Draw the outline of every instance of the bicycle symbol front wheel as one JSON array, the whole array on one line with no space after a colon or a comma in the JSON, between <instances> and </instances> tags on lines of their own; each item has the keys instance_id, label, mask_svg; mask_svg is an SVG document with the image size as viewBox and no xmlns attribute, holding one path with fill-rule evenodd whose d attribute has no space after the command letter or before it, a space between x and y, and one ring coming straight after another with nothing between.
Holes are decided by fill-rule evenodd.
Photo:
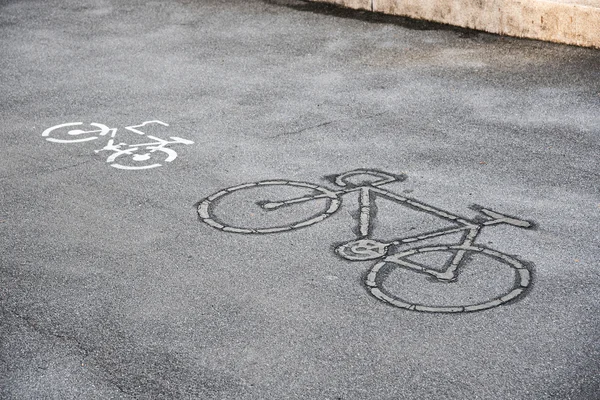
<instances>
[{"instance_id":1,"label":"bicycle symbol front wheel","mask_svg":"<svg viewBox=\"0 0 600 400\"><path fill-rule=\"evenodd\" d=\"M164 165L159 162L171 162L177 157L177 153L172 149L161 147L157 147L153 149L148 147L140 152L137 152L138 148L134 147L121 152L115 152L107 158L107 161L112 167L127 170L139 170L155 168Z\"/></svg>"},{"instance_id":2,"label":"bicycle symbol front wheel","mask_svg":"<svg viewBox=\"0 0 600 400\"><path fill-rule=\"evenodd\" d=\"M207 224L222 231L237 233L254 234L265 234L289 231L309 226L324 220L337 211L341 203L339 195L327 188L308 183L282 180L270 180L244 184L225 189L210 196L200 202L198 206L198 214L201 220ZM237 193L242 199L251 197L253 190L274 189L275 194L283 196L280 192L291 189L302 192L300 196L288 201L278 198L258 198L253 202L246 201L242 208L254 206L255 212L249 211L245 214L252 215L272 212L275 208L279 208L293 204L308 203L314 200L320 201L317 212L312 208L302 216L291 216L292 220L284 224L270 222L264 227L249 226L245 223L226 222L215 214L220 204ZM276 200L276 205L270 208L263 206L269 200Z\"/></svg>"},{"instance_id":3,"label":"bicycle symbol front wheel","mask_svg":"<svg viewBox=\"0 0 600 400\"><path fill-rule=\"evenodd\" d=\"M365 284L372 295L378 299L395 307L422 312L439 313L455 313L479 311L496 307L515 299L522 295L527 289L531 283L531 273L522 262L513 257L482 246L473 246L456 245L452 246L431 246L415 248L389 256L373 266L366 277ZM510 289L499 295L495 295L493 298L471 304L450 305L428 304L424 302L418 302L394 295L384 286L389 273L396 268L403 268L418 273L419 269L426 270L411 261L407 258L416 254L440 252L447 252L464 251L469 256L475 256L479 255L507 266L513 271L514 281Z\"/></svg>"}]
</instances>

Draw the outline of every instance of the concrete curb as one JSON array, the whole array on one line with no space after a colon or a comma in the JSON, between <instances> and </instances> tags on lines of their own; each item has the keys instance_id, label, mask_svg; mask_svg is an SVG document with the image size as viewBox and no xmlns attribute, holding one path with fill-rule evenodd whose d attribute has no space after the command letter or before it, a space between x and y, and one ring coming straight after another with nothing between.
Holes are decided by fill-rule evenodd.
<instances>
[{"instance_id":1,"label":"concrete curb","mask_svg":"<svg viewBox=\"0 0 600 400\"><path fill-rule=\"evenodd\" d=\"M440 0L310 0L312 1L337 4L342 6L432 21L499 34L590 47L600 48L600 0Z\"/></svg>"}]
</instances>

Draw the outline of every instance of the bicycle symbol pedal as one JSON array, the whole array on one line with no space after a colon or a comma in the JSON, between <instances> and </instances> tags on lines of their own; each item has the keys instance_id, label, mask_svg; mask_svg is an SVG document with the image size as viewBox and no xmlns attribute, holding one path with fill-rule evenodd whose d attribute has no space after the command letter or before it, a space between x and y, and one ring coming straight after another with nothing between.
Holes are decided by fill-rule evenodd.
<instances>
[{"instance_id":1,"label":"bicycle symbol pedal","mask_svg":"<svg viewBox=\"0 0 600 400\"><path fill-rule=\"evenodd\" d=\"M368 169L358 169L335 176L334 183L340 188L332 189L310 183L285 180L270 180L242 184L222 190L198 202L198 214L202 222L220 231L241 234L271 234L291 231L313 225L326 220L340 210L343 196L357 192L359 204L356 238L337 247L335 253L346 260L353 261L378 260L368 272L364 283L370 294L377 299L395 307L413 311L437 313L458 313L479 311L496 307L523 296L531 284L531 272L526 264L514 257L475 242L482 229L495 225L505 224L521 228L531 228L533 223L481 207L475 208L486 217L483 221L470 220L412 198L400 195L381 187L387 184L404 180L406 176ZM508 268L513 281L509 287L489 298L476 301L468 300L458 304L441 304L430 298L422 301L408 300L404 294L396 295L385 285L390 272L398 269L426 277L432 282L451 285L461 281L461 272L475 259ZM318 212L311 208L309 215L287 223L261 227L230 223L217 218L215 211L224 200L235 195L243 197L261 188L283 191L291 188L293 192L304 191L302 195L293 195L289 198L260 198L250 203L265 213L310 203L318 203ZM451 223L451 227L410 236L381 241L372 238L372 222L376 215L375 203L379 196L403 206L429 214ZM429 245L400 250L404 246L457 233L463 235L458 243L442 245ZM431 255L442 252L449 255L449 261L440 267L414 261L414 257Z\"/></svg>"}]
</instances>

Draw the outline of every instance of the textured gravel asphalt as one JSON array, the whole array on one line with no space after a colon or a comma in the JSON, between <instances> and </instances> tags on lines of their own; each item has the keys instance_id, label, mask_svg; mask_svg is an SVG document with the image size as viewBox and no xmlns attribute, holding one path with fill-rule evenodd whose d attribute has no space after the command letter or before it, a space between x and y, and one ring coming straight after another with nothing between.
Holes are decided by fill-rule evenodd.
<instances>
[{"instance_id":1,"label":"textured gravel asphalt","mask_svg":"<svg viewBox=\"0 0 600 400\"><path fill-rule=\"evenodd\" d=\"M378 399L595 400L600 390L600 51L497 36L426 23L348 11L298 1L224 0L0 0L0 399ZM259 200L283 201L318 194L323 197L267 211ZM456 282L434 277L451 267L454 259L459 267ZM367 243L376 254L371 260L350 260L352 251L366 251ZM362 191L344 191L384 177L391 182ZM341 181L333 177L352 170L370 170ZM361 237L371 240L353 248L353 241ZM466 245L468 231L478 235Z\"/></svg>"}]
</instances>

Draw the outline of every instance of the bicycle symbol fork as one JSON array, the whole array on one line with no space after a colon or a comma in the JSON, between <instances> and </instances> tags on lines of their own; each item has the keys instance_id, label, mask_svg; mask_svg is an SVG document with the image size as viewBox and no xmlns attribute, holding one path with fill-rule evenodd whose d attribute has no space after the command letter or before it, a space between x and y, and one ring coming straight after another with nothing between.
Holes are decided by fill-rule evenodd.
<instances>
[{"instance_id":1,"label":"bicycle symbol fork","mask_svg":"<svg viewBox=\"0 0 600 400\"><path fill-rule=\"evenodd\" d=\"M405 177L374 170L360 169L344 173L335 177L335 183L341 189L333 190L309 183L281 180L263 181L239 185L218 192L202 200L197 207L200 220L216 229L226 232L245 234L268 234L289 231L309 226L322 221L334 214L342 205L342 196L357 192L359 197L359 212L356 238L337 247L335 251L339 256L351 261L379 260L369 271L365 280L366 287L374 297L395 307L424 312L451 313L479 311L499 306L523 295L531 284L531 273L524 263L513 257L482 245L474 243L483 228L495 225L506 224L522 228L531 228L533 223L480 207L475 208L485 216L486 220L470 220L411 198L399 195L380 186L405 179ZM449 283L458 281L460 271L469 261L471 254L494 260L512 269L514 277L512 288L498 296L471 304L450 305L428 304L403 299L400 295L394 295L384 285L386 277L393 268L401 268L425 275L438 282ZM285 200L280 199L268 200L262 199L256 202L263 210L271 211L301 203L322 199L326 200L324 210L316 215L289 225L264 228L241 227L230 225L217 219L214 212L220 201L231 193L265 186L286 186L310 190L312 194ZM373 220L376 212L373 206L379 196L404 206L433 215L452 224L452 227L383 242L371 238ZM422 246L390 254L392 248L456 233L464 233L459 243L448 245ZM451 259L441 268L434 268L411 260L411 256L434 252L451 252ZM368 183L353 184L349 179L359 175L368 176L373 180Z\"/></svg>"}]
</instances>

